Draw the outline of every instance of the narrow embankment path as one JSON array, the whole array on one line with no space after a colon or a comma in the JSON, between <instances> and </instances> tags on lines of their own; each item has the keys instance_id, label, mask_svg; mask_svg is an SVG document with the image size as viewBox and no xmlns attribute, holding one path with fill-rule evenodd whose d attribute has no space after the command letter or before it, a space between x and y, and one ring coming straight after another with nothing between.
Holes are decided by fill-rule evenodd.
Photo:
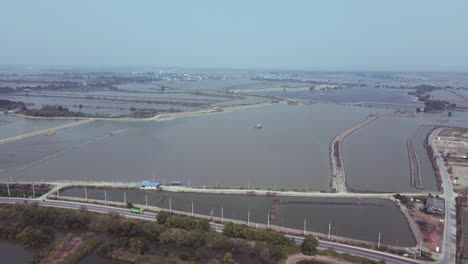
<instances>
[{"instance_id":1,"label":"narrow embankment path","mask_svg":"<svg viewBox=\"0 0 468 264\"><path fill-rule=\"evenodd\" d=\"M419 137L425 126L419 126L410 136L407 141L407 148L409 161L410 173L410 180L411 184L414 188L423 189L424 187L422 177L420 161L415 147L417 138Z\"/></svg>"},{"instance_id":2,"label":"narrow embankment path","mask_svg":"<svg viewBox=\"0 0 468 264\"><path fill-rule=\"evenodd\" d=\"M330 191L332 192L345 193L349 191L346 185L346 177L342 153L342 143L345 138L359 129L365 126L375 120L383 116L392 116L411 117L415 115L411 112L405 111L397 111L393 113L378 113L369 115L367 118L360 122L347 129L332 139L329 145L330 163L332 175L330 186Z\"/></svg>"},{"instance_id":3,"label":"narrow embankment path","mask_svg":"<svg viewBox=\"0 0 468 264\"><path fill-rule=\"evenodd\" d=\"M74 122L60 126L54 127L49 128L38 131L33 132L12 137L7 138L0 140L0 144L4 144L24 139L40 135L45 135L51 132L52 131L56 132L56 131L72 127L77 126L95 121L92 119L85 119L87 120L82 120Z\"/></svg>"},{"instance_id":4,"label":"narrow embankment path","mask_svg":"<svg viewBox=\"0 0 468 264\"><path fill-rule=\"evenodd\" d=\"M359 129L380 117L385 114L372 114L362 121L347 129L343 132L335 137L330 143L329 147L330 159L330 164L332 173L331 190L333 192L347 192L345 171L343 161L341 145L344 139L355 131Z\"/></svg>"}]
</instances>

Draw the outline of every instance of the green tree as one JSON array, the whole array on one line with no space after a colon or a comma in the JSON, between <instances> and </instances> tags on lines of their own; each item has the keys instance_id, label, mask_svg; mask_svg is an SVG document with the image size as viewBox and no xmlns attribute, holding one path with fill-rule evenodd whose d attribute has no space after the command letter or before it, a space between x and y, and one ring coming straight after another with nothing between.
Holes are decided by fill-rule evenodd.
<instances>
[{"instance_id":1,"label":"green tree","mask_svg":"<svg viewBox=\"0 0 468 264\"><path fill-rule=\"evenodd\" d=\"M220 260L214 259L210 261L209 264L222 264L222 262L218 261Z\"/></svg>"},{"instance_id":2,"label":"green tree","mask_svg":"<svg viewBox=\"0 0 468 264\"><path fill-rule=\"evenodd\" d=\"M19 235L18 233L17 239L18 239L27 246L30 247L34 247L32 248L46 246L52 242L54 237L54 232L52 228L48 227L37 227L27 226Z\"/></svg>"},{"instance_id":3,"label":"green tree","mask_svg":"<svg viewBox=\"0 0 468 264\"><path fill-rule=\"evenodd\" d=\"M232 253L228 252L224 255L223 262L223 264L233 264L235 263L233 257L232 258Z\"/></svg>"},{"instance_id":4,"label":"green tree","mask_svg":"<svg viewBox=\"0 0 468 264\"><path fill-rule=\"evenodd\" d=\"M166 224L167 220L171 217L170 213L169 213L165 211L161 211L157 213L156 218L158 223L164 225Z\"/></svg>"},{"instance_id":5,"label":"green tree","mask_svg":"<svg viewBox=\"0 0 468 264\"><path fill-rule=\"evenodd\" d=\"M317 246L319 245L319 241L312 235L307 235L304 239L304 241L302 245L302 252L306 255L314 255L316 252Z\"/></svg>"},{"instance_id":6,"label":"green tree","mask_svg":"<svg viewBox=\"0 0 468 264\"><path fill-rule=\"evenodd\" d=\"M211 229L209 221L206 219L199 219L197 225L197 229L199 229L203 231L209 231Z\"/></svg>"},{"instance_id":7,"label":"green tree","mask_svg":"<svg viewBox=\"0 0 468 264\"><path fill-rule=\"evenodd\" d=\"M140 255L144 253L148 246L147 242L145 239L138 237L134 237L129 240L129 251L135 254L140 254Z\"/></svg>"}]
</instances>

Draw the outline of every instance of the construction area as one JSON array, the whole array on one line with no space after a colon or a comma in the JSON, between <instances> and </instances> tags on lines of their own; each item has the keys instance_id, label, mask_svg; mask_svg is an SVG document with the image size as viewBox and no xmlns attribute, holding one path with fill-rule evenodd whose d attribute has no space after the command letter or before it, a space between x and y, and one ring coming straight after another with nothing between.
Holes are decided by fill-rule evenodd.
<instances>
[{"instance_id":1,"label":"construction area","mask_svg":"<svg viewBox=\"0 0 468 264\"><path fill-rule=\"evenodd\" d=\"M441 152L445 162L445 165L453 183L455 190L461 191L468 188L468 129L462 128L448 128L441 131L434 142L437 148Z\"/></svg>"}]
</instances>

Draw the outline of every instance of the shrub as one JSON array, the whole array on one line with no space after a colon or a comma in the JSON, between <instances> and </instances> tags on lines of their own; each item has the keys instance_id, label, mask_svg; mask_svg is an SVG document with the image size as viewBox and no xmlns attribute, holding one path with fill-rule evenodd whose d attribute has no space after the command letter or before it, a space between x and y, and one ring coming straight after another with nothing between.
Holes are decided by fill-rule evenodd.
<instances>
[{"instance_id":1,"label":"shrub","mask_svg":"<svg viewBox=\"0 0 468 264\"><path fill-rule=\"evenodd\" d=\"M311 235L309 235L304 238L304 241L302 245L302 252L306 255L314 255L316 252L318 244L319 246L319 241L313 236Z\"/></svg>"}]
</instances>

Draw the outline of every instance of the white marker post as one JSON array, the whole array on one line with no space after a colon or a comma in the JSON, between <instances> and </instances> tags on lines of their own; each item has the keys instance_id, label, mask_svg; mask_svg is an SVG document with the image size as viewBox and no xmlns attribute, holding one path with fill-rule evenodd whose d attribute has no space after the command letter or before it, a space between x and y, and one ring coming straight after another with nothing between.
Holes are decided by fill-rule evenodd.
<instances>
[{"instance_id":1,"label":"white marker post","mask_svg":"<svg viewBox=\"0 0 468 264\"><path fill-rule=\"evenodd\" d=\"M269 231L270 227L270 213L268 210L267 219L267 228Z\"/></svg>"},{"instance_id":2,"label":"white marker post","mask_svg":"<svg viewBox=\"0 0 468 264\"><path fill-rule=\"evenodd\" d=\"M145 190L145 207L148 208L148 200L147 193Z\"/></svg>"},{"instance_id":3,"label":"white marker post","mask_svg":"<svg viewBox=\"0 0 468 264\"><path fill-rule=\"evenodd\" d=\"M306 218L304 218L304 236L306 236Z\"/></svg>"},{"instance_id":4,"label":"white marker post","mask_svg":"<svg viewBox=\"0 0 468 264\"><path fill-rule=\"evenodd\" d=\"M379 250L380 246L381 234L381 232L379 232L378 239L378 243L377 247Z\"/></svg>"}]
</instances>

